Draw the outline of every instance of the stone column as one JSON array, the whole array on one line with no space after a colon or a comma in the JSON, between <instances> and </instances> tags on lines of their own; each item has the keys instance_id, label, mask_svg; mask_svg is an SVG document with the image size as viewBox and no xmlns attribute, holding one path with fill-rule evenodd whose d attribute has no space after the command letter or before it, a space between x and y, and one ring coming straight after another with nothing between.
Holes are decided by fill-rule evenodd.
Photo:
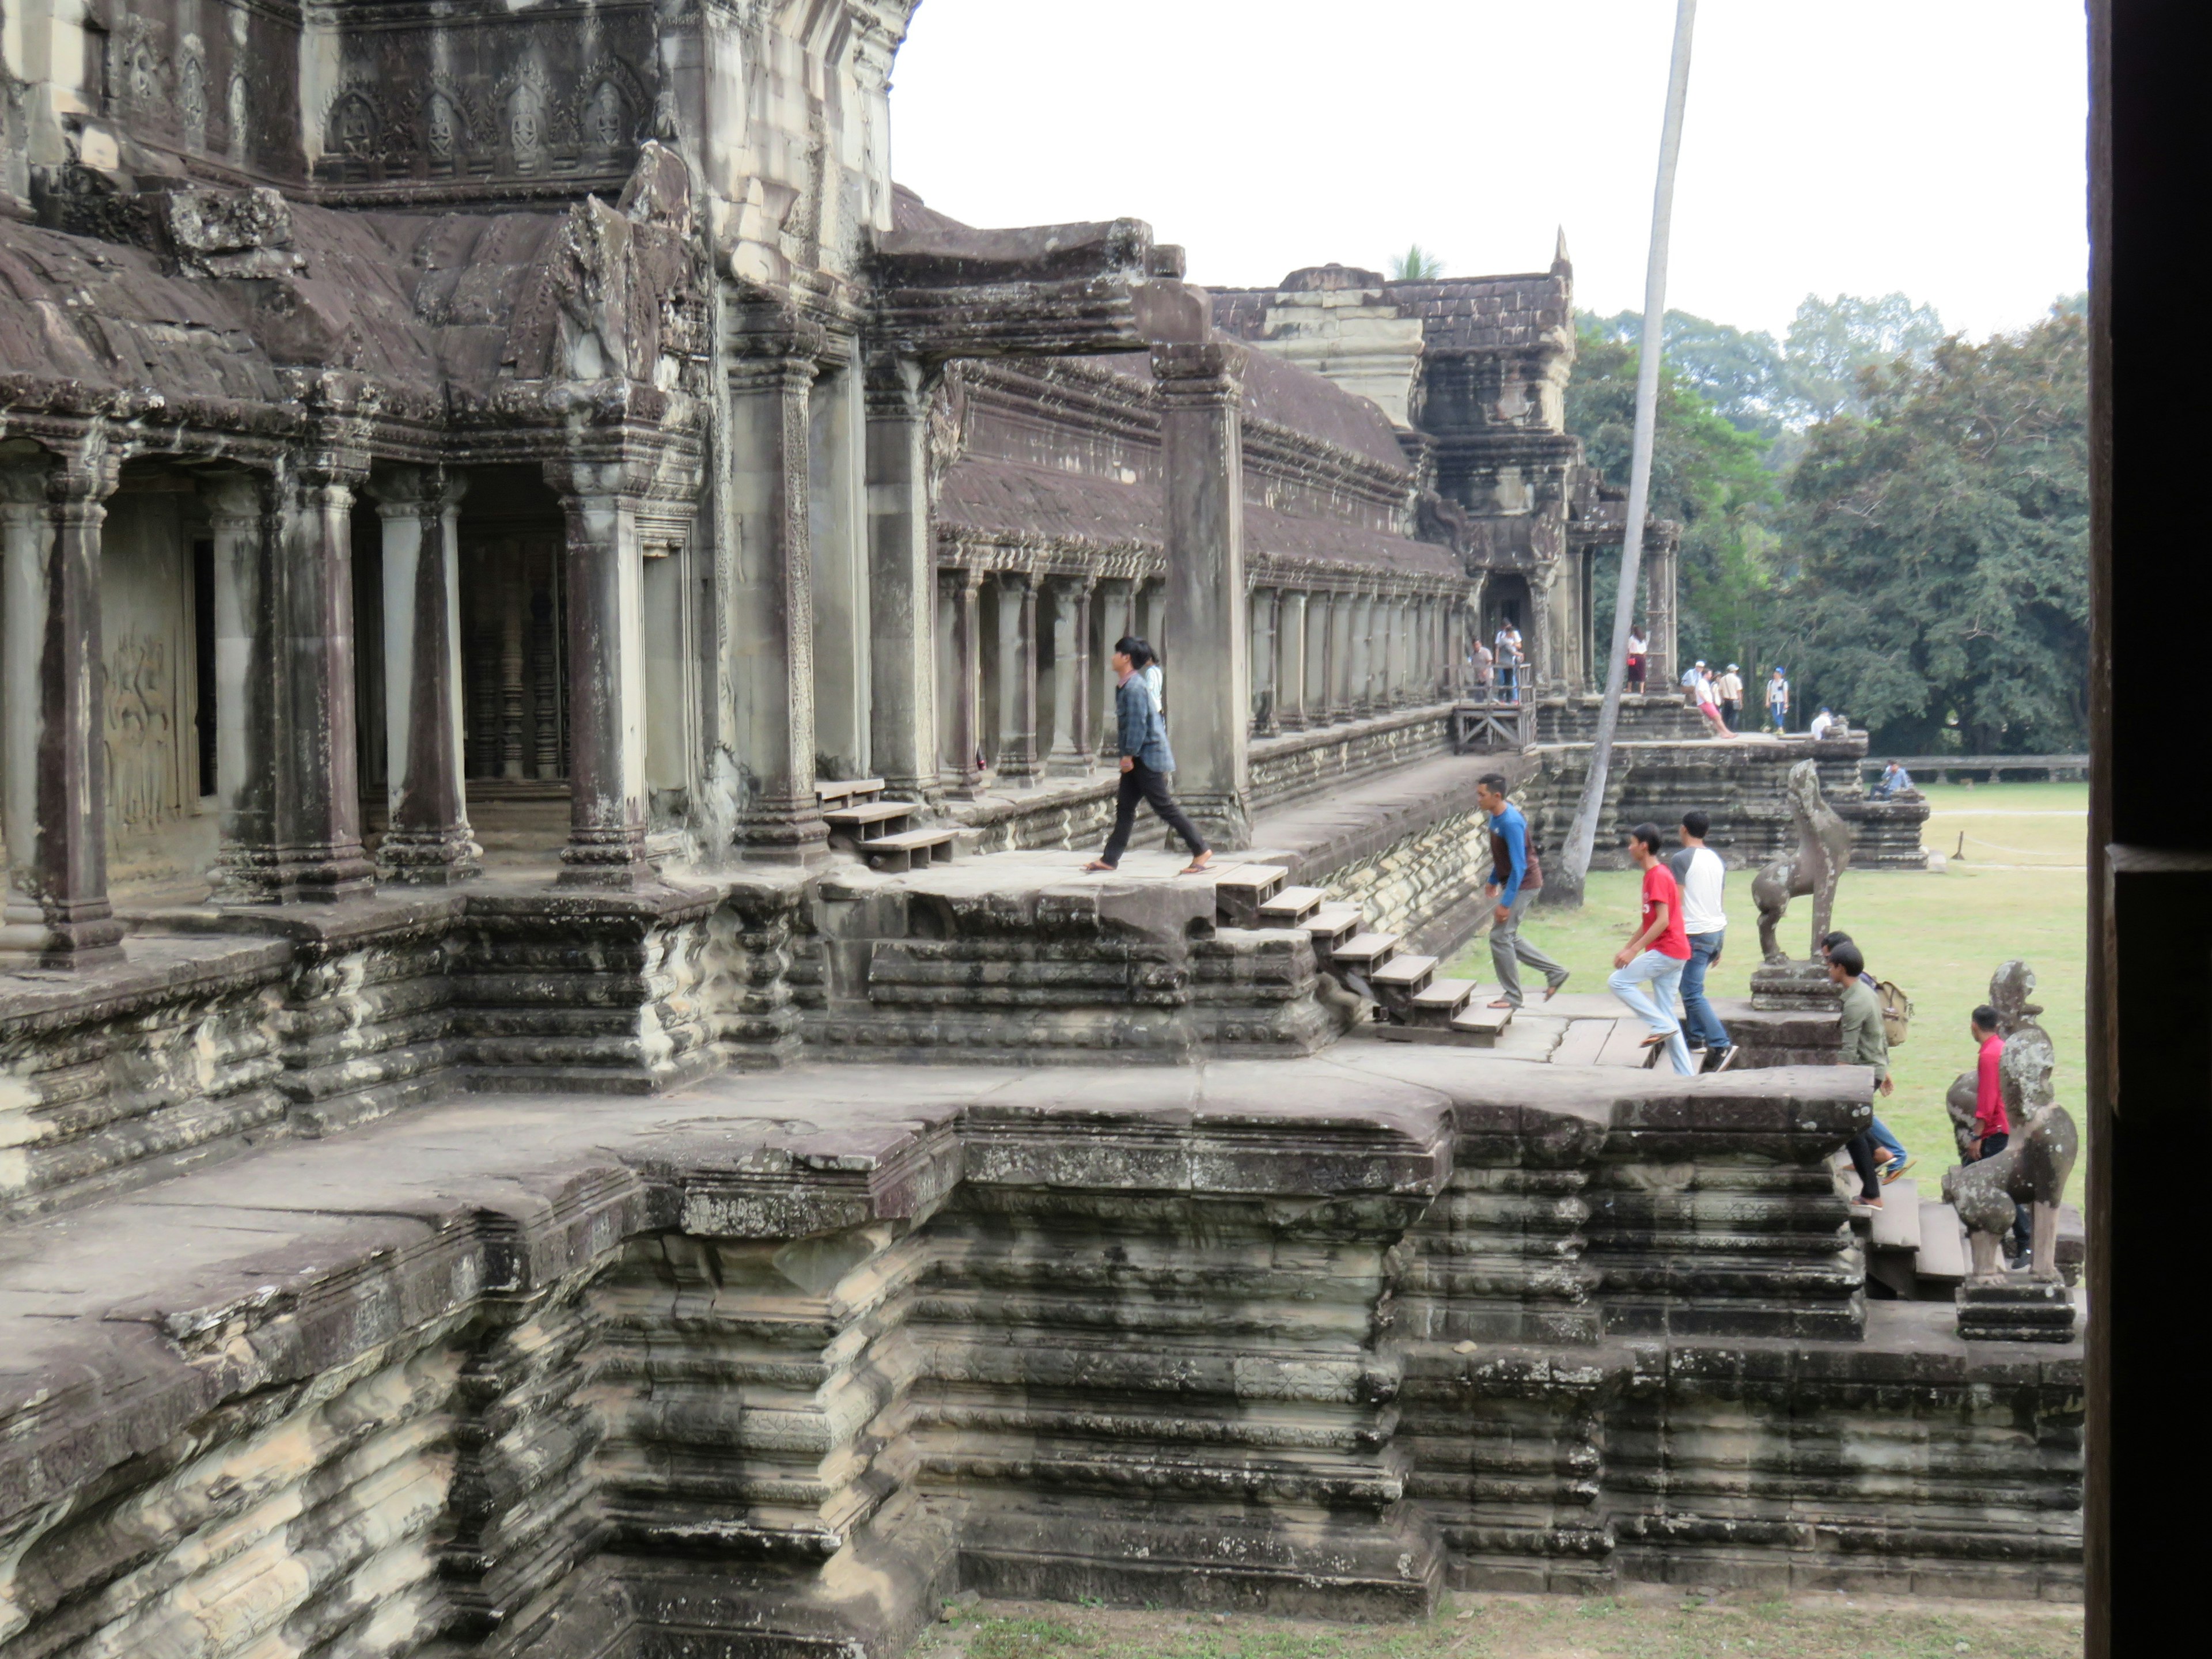
<instances>
[{"instance_id":1,"label":"stone column","mask_svg":"<svg viewBox=\"0 0 2212 1659\"><path fill-rule=\"evenodd\" d=\"M374 876L362 844L356 740L351 526L354 490L367 469L318 454L289 477L279 491L280 557L273 574L280 707L277 822L282 897L289 901L331 902L372 891Z\"/></svg>"},{"instance_id":2,"label":"stone column","mask_svg":"<svg viewBox=\"0 0 2212 1659\"><path fill-rule=\"evenodd\" d=\"M1167 643L1164 647L1181 801L1213 845L1231 850L1249 845L1249 641L1244 562L1241 428L1242 347L1215 342L1155 344L1152 360L1162 407L1166 506Z\"/></svg>"},{"instance_id":3,"label":"stone column","mask_svg":"<svg viewBox=\"0 0 2212 1659\"><path fill-rule=\"evenodd\" d=\"M1307 652L1308 595L1300 589L1283 594L1277 630L1278 646L1279 726L1285 732L1304 730L1307 725L1308 656Z\"/></svg>"},{"instance_id":4,"label":"stone column","mask_svg":"<svg viewBox=\"0 0 2212 1659\"><path fill-rule=\"evenodd\" d=\"M596 888L635 888L654 878L645 855L646 819L641 551L636 526L637 501L623 463L549 463L547 479L561 499L566 522L567 664L569 704L571 823L558 884Z\"/></svg>"},{"instance_id":5,"label":"stone column","mask_svg":"<svg viewBox=\"0 0 2212 1659\"><path fill-rule=\"evenodd\" d=\"M742 777L733 838L747 858L770 862L801 862L825 850L827 830L815 789L813 617L810 532L810 398L818 343L804 331L776 324L743 337L729 370L731 423L728 490L736 522L737 567L727 602L736 707L734 763Z\"/></svg>"},{"instance_id":6,"label":"stone column","mask_svg":"<svg viewBox=\"0 0 2212 1659\"><path fill-rule=\"evenodd\" d=\"M907 359L884 358L870 364L867 388L866 476L869 547L872 763L890 795L921 799L938 791L937 681L934 558L927 494L926 441L931 384L921 366Z\"/></svg>"},{"instance_id":7,"label":"stone column","mask_svg":"<svg viewBox=\"0 0 2212 1659\"><path fill-rule=\"evenodd\" d=\"M1089 616L1092 583L1089 578L1058 579L1051 584L1054 649L1054 742L1045 767L1048 775L1083 776L1091 769L1090 704Z\"/></svg>"},{"instance_id":8,"label":"stone column","mask_svg":"<svg viewBox=\"0 0 2212 1659\"><path fill-rule=\"evenodd\" d=\"M1372 595L1359 593L1350 596L1348 712L1356 716L1368 713L1372 706L1372 616L1374 606Z\"/></svg>"},{"instance_id":9,"label":"stone column","mask_svg":"<svg viewBox=\"0 0 2212 1659\"><path fill-rule=\"evenodd\" d=\"M1250 661L1251 686L1248 702L1252 713L1252 734L1256 737L1270 736L1279 730L1276 710L1275 642L1279 596L1274 589L1261 589L1252 593L1249 599Z\"/></svg>"},{"instance_id":10,"label":"stone column","mask_svg":"<svg viewBox=\"0 0 2212 1659\"><path fill-rule=\"evenodd\" d=\"M1339 591L1329 595L1326 617L1327 637L1324 668L1328 718L1333 724L1352 717L1353 690L1352 660L1354 595Z\"/></svg>"},{"instance_id":11,"label":"stone column","mask_svg":"<svg viewBox=\"0 0 2212 1659\"><path fill-rule=\"evenodd\" d=\"M1406 603L1402 598L1394 597L1386 601L1382 608L1383 642L1382 653L1382 705L1393 708L1405 702L1408 673Z\"/></svg>"},{"instance_id":12,"label":"stone column","mask_svg":"<svg viewBox=\"0 0 2212 1659\"><path fill-rule=\"evenodd\" d=\"M219 853L210 876L211 901L219 905L277 902L284 895L278 840L278 672L273 614L275 586L270 535L270 481L265 477L225 472L202 483L213 542Z\"/></svg>"},{"instance_id":13,"label":"stone column","mask_svg":"<svg viewBox=\"0 0 2212 1659\"><path fill-rule=\"evenodd\" d=\"M107 838L100 553L105 499L117 485L117 461L97 435L48 471L0 473L0 604L4 604L6 894L0 916L0 966L89 967L121 959L124 927L114 919L106 889Z\"/></svg>"},{"instance_id":14,"label":"stone column","mask_svg":"<svg viewBox=\"0 0 2212 1659\"><path fill-rule=\"evenodd\" d=\"M1002 782L1026 785L1042 772L1037 735L1037 615L1040 582L1035 574L1006 572L999 577L999 740L995 770Z\"/></svg>"},{"instance_id":15,"label":"stone column","mask_svg":"<svg viewBox=\"0 0 2212 1659\"><path fill-rule=\"evenodd\" d=\"M951 612L952 674L949 747L952 761L947 773L950 792L961 798L973 799L981 793L984 775L977 759L981 723L981 629L980 595L984 576L981 570L957 570L947 573L947 605Z\"/></svg>"},{"instance_id":16,"label":"stone column","mask_svg":"<svg viewBox=\"0 0 2212 1659\"><path fill-rule=\"evenodd\" d=\"M817 374L810 398L808 537L812 581L812 640L815 751L836 775L855 778L872 775L869 738L872 643L869 569L872 562L865 493L866 410L856 363L846 349Z\"/></svg>"},{"instance_id":17,"label":"stone column","mask_svg":"<svg viewBox=\"0 0 2212 1659\"><path fill-rule=\"evenodd\" d=\"M458 516L466 480L440 470L400 468L377 477L369 487L382 520L382 569L386 659L385 695L389 823L378 853L380 873L391 881L448 885L479 874L480 848L474 843L467 817L464 767L459 592Z\"/></svg>"},{"instance_id":18,"label":"stone column","mask_svg":"<svg viewBox=\"0 0 2212 1659\"><path fill-rule=\"evenodd\" d=\"M1115 699L1117 680L1112 660L1113 648L1121 638L1137 631L1139 580L1130 579L1102 583L1096 605L1097 646L1093 668L1099 759L1109 767L1118 763L1118 719Z\"/></svg>"},{"instance_id":19,"label":"stone column","mask_svg":"<svg viewBox=\"0 0 2212 1659\"><path fill-rule=\"evenodd\" d=\"M1528 659L1527 676L1528 685L1524 700L1554 695L1562 690L1559 680L1559 654L1555 633L1558 620L1553 585L1559 570L1556 564L1539 566L1530 572L1528 585L1531 619L1525 635L1524 654Z\"/></svg>"}]
</instances>

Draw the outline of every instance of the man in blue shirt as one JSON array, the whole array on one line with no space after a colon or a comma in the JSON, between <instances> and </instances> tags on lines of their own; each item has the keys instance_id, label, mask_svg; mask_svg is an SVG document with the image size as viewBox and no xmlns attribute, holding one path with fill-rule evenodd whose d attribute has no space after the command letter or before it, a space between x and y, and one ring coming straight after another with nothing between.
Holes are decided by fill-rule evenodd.
<instances>
[{"instance_id":1,"label":"man in blue shirt","mask_svg":"<svg viewBox=\"0 0 2212 1659\"><path fill-rule=\"evenodd\" d=\"M1181 873L1194 873L1206 868L1212 855L1200 834L1170 793L1166 779L1175 765L1159 705L1144 672L1155 655L1146 641L1128 635L1116 643L1111 660L1117 675L1116 708L1121 775L1118 792L1115 826L1100 857L1084 866L1089 871L1103 872L1115 869L1131 838L1136 806L1140 799L1149 801L1156 813L1183 840L1192 853L1192 860Z\"/></svg>"},{"instance_id":2,"label":"man in blue shirt","mask_svg":"<svg viewBox=\"0 0 2212 1659\"><path fill-rule=\"evenodd\" d=\"M1490 950L1503 994L1490 1006L1496 1008L1519 1008L1524 1002L1518 967L1524 963L1544 974L1546 982L1545 1000L1548 1001L1570 977L1568 969L1520 937L1520 919L1541 884L1541 871L1529 842L1524 815L1506 799L1506 780L1493 773L1477 781L1477 801L1488 819L1492 862L1485 891L1494 900Z\"/></svg>"},{"instance_id":3,"label":"man in blue shirt","mask_svg":"<svg viewBox=\"0 0 2212 1659\"><path fill-rule=\"evenodd\" d=\"M1912 791L1914 786L1909 773L1899 763L1893 759L1887 763L1883 775L1870 793L1876 799L1888 799L1901 793Z\"/></svg>"}]
</instances>

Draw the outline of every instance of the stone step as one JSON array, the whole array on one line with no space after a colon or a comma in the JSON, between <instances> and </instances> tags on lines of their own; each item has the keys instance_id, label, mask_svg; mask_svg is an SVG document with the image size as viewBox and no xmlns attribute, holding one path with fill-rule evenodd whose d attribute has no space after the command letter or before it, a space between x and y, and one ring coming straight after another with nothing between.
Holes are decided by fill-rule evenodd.
<instances>
[{"instance_id":1,"label":"stone step","mask_svg":"<svg viewBox=\"0 0 2212 1659\"><path fill-rule=\"evenodd\" d=\"M844 780L818 780L815 787L818 803L824 808L853 805L880 794L885 784L883 778Z\"/></svg>"},{"instance_id":2,"label":"stone step","mask_svg":"<svg viewBox=\"0 0 2212 1659\"><path fill-rule=\"evenodd\" d=\"M1261 926L1260 907L1282 890L1289 872L1280 866L1243 863L1229 866L1213 874L1218 919L1223 925L1247 929Z\"/></svg>"},{"instance_id":3,"label":"stone step","mask_svg":"<svg viewBox=\"0 0 2212 1659\"><path fill-rule=\"evenodd\" d=\"M1334 948L1330 954L1330 966L1334 969L1344 969L1371 975L1375 970L1390 961L1395 951L1399 936L1380 933L1363 933Z\"/></svg>"},{"instance_id":4,"label":"stone step","mask_svg":"<svg viewBox=\"0 0 2212 1659\"><path fill-rule=\"evenodd\" d=\"M1883 1208L1872 1216L1869 1237L1869 1246L1875 1250L1917 1254L1922 1246L1922 1206L1916 1183L1910 1177L1901 1177L1883 1188Z\"/></svg>"},{"instance_id":5,"label":"stone step","mask_svg":"<svg viewBox=\"0 0 2212 1659\"><path fill-rule=\"evenodd\" d=\"M911 817L917 809L913 802L874 800L824 811L823 817L834 831L858 831L864 836L872 827Z\"/></svg>"},{"instance_id":6,"label":"stone step","mask_svg":"<svg viewBox=\"0 0 2212 1659\"><path fill-rule=\"evenodd\" d=\"M1485 1000L1471 1000L1469 1003L1455 1013L1450 1024L1450 1030L1473 1040L1474 1046L1488 1047L1493 1045L1513 1019L1515 1010L1492 1008Z\"/></svg>"},{"instance_id":7,"label":"stone step","mask_svg":"<svg viewBox=\"0 0 2212 1659\"><path fill-rule=\"evenodd\" d=\"M1304 921L1320 908L1328 896L1325 889L1307 886L1290 886L1283 889L1259 905L1259 915L1263 925L1279 927L1296 926Z\"/></svg>"},{"instance_id":8,"label":"stone step","mask_svg":"<svg viewBox=\"0 0 2212 1659\"><path fill-rule=\"evenodd\" d=\"M1573 1020L1549 1060L1559 1065L1595 1066L1601 1062L1601 1055L1619 1022L1611 1019L1587 1018ZM1490 1011L1507 1014L1511 1011Z\"/></svg>"},{"instance_id":9,"label":"stone step","mask_svg":"<svg viewBox=\"0 0 2212 1659\"><path fill-rule=\"evenodd\" d=\"M1409 1020L1415 1024L1449 1026L1468 1003L1478 988L1476 981L1464 979L1445 978L1433 980L1408 1000L1406 1011Z\"/></svg>"},{"instance_id":10,"label":"stone step","mask_svg":"<svg viewBox=\"0 0 2212 1659\"><path fill-rule=\"evenodd\" d=\"M860 849L871 868L887 872L902 872L933 863L951 863L954 856L958 830L950 827L908 830L863 842Z\"/></svg>"},{"instance_id":11,"label":"stone step","mask_svg":"<svg viewBox=\"0 0 2212 1659\"><path fill-rule=\"evenodd\" d=\"M1364 912L1356 905L1339 903L1323 905L1308 916L1304 923L1311 939L1318 959L1333 960L1336 950L1357 936L1364 926Z\"/></svg>"},{"instance_id":12,"label":"stone step","mask_svg":"<svg viewBox=\"0 0 2212 1659\"><path fill-rule=\"evenodd\" d=\"M1437 957L1418 955L1394 956L1389 961L1371 969L1368 978L1379 996L1401 1006L1409 1005L1412 998L1428 987L1438 963Z\"/></svg>"},{"instance_id":13,"label":"stone step","mask_svg":"<svg viewBox=\"0 0 2212 1659\"><path fill-rule=\"evenodd\" d=\"M1640 1020L1625 1018L1613 1021L1613 1029L1605 1040L1595 1063L1601 1066L1639 1068L1647 1065L1650 1056L1642 1046L1642 1039L1650 1033Z\"/></svg>"},{"instance_id":14,"label":"stone step","mask_svg":"<svg viewBox=\"0 0 2212 1659\"><path fill-rule=\"evenodd\" d=\"M1966 1277L1968 1257L1964 1230L1954 1209L1948 1203L1926 1199L1920 1200L1920 1243L1916 1260L1916 1273L1923 1297L1946 1295Z\"/></svg>"}]
</instances>

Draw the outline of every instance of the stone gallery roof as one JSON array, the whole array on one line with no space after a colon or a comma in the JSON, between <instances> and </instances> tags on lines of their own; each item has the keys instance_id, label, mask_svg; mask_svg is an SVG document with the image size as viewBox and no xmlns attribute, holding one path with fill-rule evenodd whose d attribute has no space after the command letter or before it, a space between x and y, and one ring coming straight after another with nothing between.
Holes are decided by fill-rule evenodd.
<instances>
[{"instance_id":1,"label":"stone gallery roof","mask_svg":"<svg viewBox=\"0 0 2212 1659\"><path fill-rule=\"evenodd\" d=\"M1156 550L1164 545L1164 508L1158 484L1144 479L1128 484L1108 478L1005 460L963 458L947 473L938 503L938 517L945 526L1017 542L1030 538L1085 541L1103 548L1139 546ZM1424 575L1453 576L1462 573L1449 549L1397 538L1343 521L1285 514L1247 501L1245 517L1246 553L1294 560L1313 560Z\"/></svg>"},{"instance_id":2,"label":"stone gallery roof","mask_svg":"<svg viewBox=\"0 0 2212 1659\"><path fill-rule=\"evenodd\" d=\"M1243 374L1242 408L1248 417L1272 422L1368 460L1406 473L1410 484L1412 473L1388 418L1371 400L1349 392L1318 374L1258 352L1248 354ZM1148 353L1118 354L1099 360L1105 367L1149 388L1153 378Z\"/></svg>"},{"instance_id":3,"label":"stone gallery roof","mask_svg":"<svg viewBox=\"0 0 2212 1659\"><path fill-rule=\"evenodd\" d=\"M542 213L416 215L340 212L292 203L290 238L269 268L240 274L282 280L239 281L175 274L175 263L140 247L0 220L0 381L75 382L88 390L150 391L166 397L275 404L289 396L280 372L285 367L352 369L385 383L431 388L448 384L479 390L498 377L518 295L562 215Z\"/></svg>"},{"instance_id":4,"label":"stone gallery roof","mask_svg":"<svg viewBox=\"0 0 2212 1659\"><path fill-rule=\"evenodd\" d=\"M1572 331L1571 277L1563 271L1468 279L1385 283L1383 294L1406 313L1423 321L1425 349L1431 354L1527 349Z\"/></svg>"}]
</instances>

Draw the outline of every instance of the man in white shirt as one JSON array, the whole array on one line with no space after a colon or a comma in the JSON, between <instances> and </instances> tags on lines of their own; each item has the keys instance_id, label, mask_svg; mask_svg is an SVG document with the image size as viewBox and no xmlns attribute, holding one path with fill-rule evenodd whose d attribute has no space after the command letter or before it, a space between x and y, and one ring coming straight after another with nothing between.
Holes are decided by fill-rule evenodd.
<instances>
[{"instance_id":1,"label":"man in white shirt","mask_svg":"<svg viewBox=\"0 0 2212 1659\"><path fill-rule=\"evenodd\" d=\"M1680 989L1684 1012L1681 1028L1691 1049L1704 1049L1704 1071L1723 1071L1733 1063L1737 1050L1704 992L1706 972L1720 962L1727 923L1723 908L1724 863L1705 842L1711 822L1706 812L1694 809L1685 813L1680 827L1682 848L1666 860L1680 887L1690 957L1680 975Z\"/></svg>"},{"instance_id":2,"label":"man in white shirt","mask_svg":"<svg viewBox=\"0 0 2212 1659\"><path fill-rule=\"evenodd\" d=\"M1741 719L1744 689L1737 665L1730 663L1716 684L1717 698L1726 727L1732 732L1741 731Z\"/></svg>"},{"instance_id":3,"label":"man in white shirt","mask_svg":"<svg viewBox=\"0 0 2212 1659\"><path fill-rule=\"evenodd\" d=\"M1522 635L1509 619L1501 626L1496 639L1496 666L1504 700L1515 702L1519 700L1523 659Z\"/></svg>"},{"instance_id":4,"label":"man in white shirt","mask_svg":"<svg viewBox=\"0 0 2212 1659\"><path fill-rule=\"evenodd\" d=\"M1692 698L1714 738L1724 738L1733 735L1723 720L1721 711L1717 703L1715 684L1701 661L1693 671L1694 683L1691 693Z\"/></svg>"},{"instance_id":5,"label":"man in white shirt","mask_svg":"<svg viewBox=\"0 0 2212 1659\"><path fill-rule=\"evenodd\" d=\"M1826 740L1833 730L1840 724L1827 708L1822 707L1816 714L1808 728L1808 734L1814 742Z\"/></svg>"}]
</instances>

